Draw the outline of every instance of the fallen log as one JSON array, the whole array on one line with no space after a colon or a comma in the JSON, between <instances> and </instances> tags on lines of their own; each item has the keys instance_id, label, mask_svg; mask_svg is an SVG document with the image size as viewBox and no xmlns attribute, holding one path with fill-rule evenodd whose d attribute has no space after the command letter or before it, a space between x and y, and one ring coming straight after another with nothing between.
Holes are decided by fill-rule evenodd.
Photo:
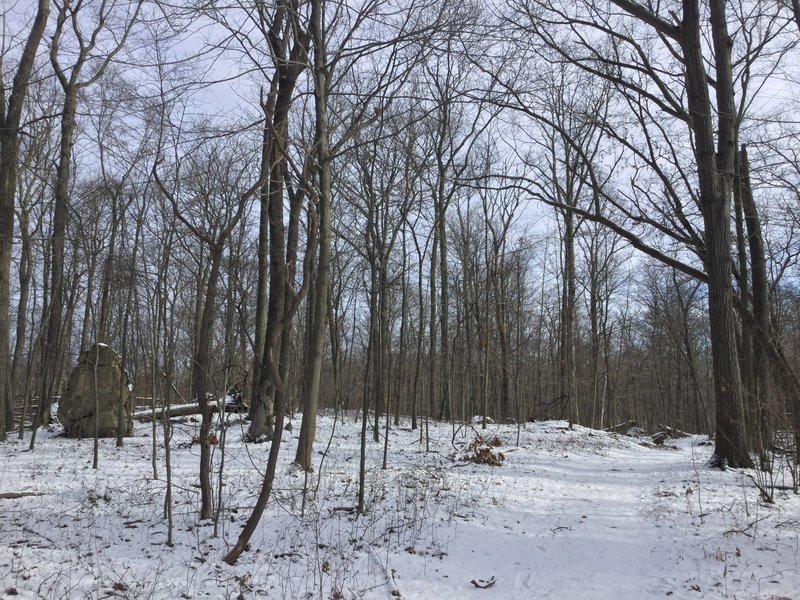
<instances>
[{"instance_id":1,"label":"fallen log","mask_svg":"<svg viewBox=\"0 0 800 600\"><path fill-rule=\"evenodd\" d=\"M169 418L200 415L200 409L199 404L194 403L171 406L168 411ZM164 409L158 409L155 411L149 410L137 411L131 416L135 419L141 422L152 422L154 415L156 420L162 420L164 417ZM227 397L224 409L226 413L241 413L247 411L247 407L240 399ZM210 404L211 413L216 413L219 409L219 403Z\"/></svg>"},{"instance_id":2,"label":"fallen log","mask_svg":"<svg viewBox=\"0 0 800 600\"><path fill-rule=\"evenodd\" d=\"M662 445L666 440L672 438L667 432L663 431L658 431L650 436L652 440L656 445Z\"/></svg>"},{"instance_id":3,"label":"fallen log","mask_svg":"<svg viewBox=\"0 0 800 600\"><path fill-rule=\"evenodd\" d=\"M692 434L683 431L661 424L656 424L656 430L657 432L666 434L669 438L676 439L690 437Z\"/></svg>"},{"instance_id":4,"label":"fallen log","mask_svg":"<svg viewBox=\"0 0 800 600\"><path fill-rule=\"evenodd\" d=\"M619 433L626 434L628 430L632 427L636 426L636 422L633 420L629 420L622 423L608 427L602 430L611 433Z\"/></svg>"}]
</instances>

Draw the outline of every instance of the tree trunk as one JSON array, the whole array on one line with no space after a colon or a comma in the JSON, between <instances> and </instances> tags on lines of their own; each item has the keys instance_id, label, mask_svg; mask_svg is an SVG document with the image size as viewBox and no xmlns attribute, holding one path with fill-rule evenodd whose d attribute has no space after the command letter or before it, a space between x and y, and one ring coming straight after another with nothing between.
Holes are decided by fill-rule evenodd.
<instances>
[{"instance_id":1,"label":"tree trunk","mask_svg":"<svg viewBox=\"0 0 800 600\"><path fill-rule=\"evenodd\" d=\"M284 332L279 322L283 321L288 281L286 227L284 220L283 196L286 173L289 112L296 83L305 66L305 57L308 39L305 33L287 32L279 43L276 38L270 38L275 62L274 78L278 81L273 113L265 117L272 122L265 130L269 172L265 173L262 166L262 176L269 176L267 207L269 226L269 296L267 303L263 350L263 362L254 371L251 411L251 422L245 438L250 441L262 441L273 436L272 416L275 390L274 377L279 377L281 351ZM276 25L282 25L288 7L281 3L276 7L274 21ZM289 51L285 46L289 40L295 40L295 34L299 37ZM274 374L264 369L266 364L273 364L276 368ZM262 230L259 244L267 244ZM263 276L263 271L259 268L259 277ZM259 287L264 286L263 281L259 280ZM269 112L269 103L264 112ZM262 197L262 211L265 204Z\"/></svg>"},{"instance_id":2,"label":"tree trunk","mask_svg":"<svg viewBox=\"0 0 800 600\"><path fill-rule=\"evenodd\" d=\"M57 366L62 333L64 300L64 270L65 266L64 247L67 223L69 214L69 187L77 105L77 90L74 86L66 89L62 112L60 148L54 187L54 205L52 223L50 265L50 297L47 307L47 314L42 316L46 323L46 334L41 369L39 409L37 419L38 426L47 426L49 422L52 397L56 389Z\"/></svg>"},{"instance_id":3,"label":"tree trunk","mask_svg":"<svg viewBox=\"0 0 800 600\"><path fill-rule=\"evenodd\" d=\"M128 366L130 357L128 351L128 337L131 315L134 309L134 302L137 288L136 265L139 247L139 242L142 232L144 214L137 215L131 260L133 268L130 277L124 311L121 339L121 348L120 355L123 366ZM126 383L123 376L120 380L120 385L117 409L117 421L118 425L117 432L116 447L123 447L123 437L129 434L126 426L122 426L125 422L124 413L124 401L128 391L125 387Z\"/></svg>"},{"instance_id":4,"label":"tree trunk","mask_svg":"<svg viewBox=\"0 0 800 600\"><path fill-rule=\"evenodd\" d=\"M224 246L218 241L210 247L210 268L204 296L192 373L194 395L200 409L201 421L198 438L200 449L200 462L199 479L201 495L200 519L211 519L213 515L213 493L211 483L211 446L209 438L212 422L212 407L208 401L207 393L208 389L207 385L210 369L210 344L216 306L217 285Z\"/></svg>"},{"instance_id":5,"label":"tree trunk","mask_svg":"<svg viewBox=\"0 0 800 600\"><path fill-rule=\"evenodd\" d=\"M429 374L426 419L426 427L433 408L436 404L438 385L438 370L437 311L437 288L436 283L437 259L439 248L439 228L435 222L432 234L432 245L430 261L429 284L430 317L429 326Z\"/></svg>"},{"instance_id":6,"label":"tree trunk","mask_svg":"<svg viewBox=\"0 0 800 600\"><path fill-rule=\"evenodd\" d=\"M6 411L11 402L11 371L9 313L10 301L10 268L12 259L14 211L19 147L20 122L30 77L39 45L44 33L50 10L50 0L39 0L35 17L19 59L10 94L6 97L6 88L0 85L0 106L4 110L0 116L0 441L6 440Z\"/></svg>"},{"instance_id":7,"label":"tree trunk","mask_svg":"<svg viewBox=\"0 0 800 600\"><path fill-rule=\"evenodd\" d=\"M736 147L734 118L733 85L731 71L731 41L727 33L725 0L710 0L710 16L715 54L717 107L719 115L717 149L715 154L714 129L701 38L698 0L684 0L683 31L682 41L686 71L687 98L694 140L705 235L705 260L708 279L708 299L716 407L716 448L711 463L720 467L752 467L753 463L747 451L748 446L745 428L740 376L736 350L735 323L731 283L732 271L730 228L732 180Z\"/></svg>"},{"instance_id":8,"label":"tree trunk","mask_svg":"<svg viewBox=\"0 0 800 600\"><path fill-rule=\"evenodd\" d=\"M400 283L401 287L401 317L399 336L399 349L395 394L395 404L394 423L395 427L399 426L401 408L406 406L407 391L406 382L407 341L408 319L408 288L410 283L407 279L408 255L405 228L402 232L402 258Z\"/></svg>"},{"instance_id":9,"label":"tree trunk","mask_svg":"<svg viewBox=\"0 0 800 600\"><path fill-rule=\"evenodd\" d=\"M757 207L754 201L750 179L749 162L745 145L740 150L739 165L742 181L742 205L744 214L750 253L752 284L752 301L753 315L761 331L768 335L770 331L769 306L769 285L767 273L764 244ZM752 370L754 382L754 409L750 413L750 431L755 450L762 451L771 445L771 437L766 425L766 412L770 397L770 381L769 362L765 340L760 336L751 332L750 338L753 344L752 357L753 357ZM746 322L743 328L750 330Z\"/></svg>"},{"instance_id":10,"label":"tree trunk","mask_svg":"<svg viewBox=\"0 0 800 600\"><path fill-rule=\"evenodd\" d=\"M246 522L235 545L231 549L223 558L224 562L231 565L235 564L240 556L249 546L249 541L253 534L267 505L273 486L281 443L281 436L283 428L285 407L283 384L278 381L274 393L275 425L275 431L269 453L267 464L267 468L257 500L252 513ZM276 374L278 366L272 363L273 356L269 350L270 345L273 341L268 334L267 343L266 363L262 368ZM274 329L271 337L275 336Z\"/></svg>"},{"instance_id":11,"label":"tree trunk","mask_svg":"<svg viewBox=\"0 0 800 600\"><path fill-rule=\"evenodd\" d=\"M108 336L107 331L110 312L111 280L112 282L119 224L120 218L118 214L119 208L117 195L112 200L111 229L108 245L108 251L104 262L102 283L101 284L101 295L99 305L99 316L97 320L97 326L96 341L103 343L108 343Z\"/></svg>"},{"instance_id":12,"label":"tree trunk","mask_svg":"<svg viewBox=\"0 0 800 600\"><path fill-rule=\"evenodd\" d=\"M415 365L411 404L411 426L413 431L418 428L418 415L420 404L419 399L422 380L422 366L424 347L424 337L425 323L424 314L425 310L424 303L423 270L423 258L417 236L416 232L412 228L412 234L418 258L417 271L417 289L418 307L418 325L416 333L416 348Z\"/></svg>"},{"instance_id":13,"label":"tree trunk","mask_svg":"<svg viewBox=\"0 0 800 600\"><path fill-rule=\"evenodd\" d=\"M438 209L437 226L439 230L439 239L440 261L439 269L441 308L440 324L441 332L441 369L442 373L441 392L439 414L440 419L452 420L452 405L450 385L451 370L449 346L450 342L449 321L449 285L447 255L447 237L446 232L445 209L447 202L444 192L445 177L441 176L440 181L439 198L440 205Z\"/></svg>"},{"instance_id":14,"label":"tree trunk","mask_svg":"<svg viewBox=\"0 0 800 600\"><path fill-rule=\"evenodd\" d=\"M267 317L269 270L269 206L271 174L272 144L271 123L270 118L274 113L275 95L272 91L263 107L265 122L262 137L262 148L260 174L265 180L260 191L259 198L260 203L257 265L258 265L256 288L256 311L253 356L248 392L250 419L254 419L257 411L267 402L267 390L263 388L264 379L261 375L261 367L264 363ZM276 89L276 85L273 80L272 88Z\"/></svg>"},{"instance_id":15,"label":"tree trunk","mask_svg":"<svg viewBox=\"0 0 800 600\"><path fill-rule=\"evenodd\" d=\"M506 276L503 255L504 240L496 239L492 243L493 249L491 259L491 282L493 294L495 317L495 323L498 337L500 372L500 398L499 415L501 421L506 422L514 418L514 413L511 400L510 371L510 356L508 323L507 288L508 282L503 280Z\"/></svg>"},{"instance_id":16,"label":"tree trunk","mask_svg":"<svg viewBox=\"0 0 800 600\"><path fill-rule=\"evenodd\" d=\"M380 269L376 257L377 251L373 246L372 253L370 275L371 275L369 303L369 332L368 351L366 359L367 363L365 393L371 399L374 413L374 419L372 435L375 442L379 442L379 420L383 410L381 385L382 355L380 335L381 331L380 324ZM368 419L368 411L363 417Z\"/></svg>"},{"instance_id":17,"label":"tree trunk","mask_svg":"<svg viewBox=\"0 0 800 600\"><path fill-rule=\"evenodd\" d=\"M575 390L574 350L575 346L575 299L576 295L575 280L575 236L574 213L567 209L563 214L564 230L563 234L562 301L560 318L561 322L561 333L559 351L559 395L565 403L570 427L578 421L577 401Z\"/></svg>"},{"instance_id":18,"label":"tree trunk","mask_svg":"<svg viewBox=\"0 0 800 600\"><path fill-rule=\"evenodd\" d=\"M28 210L20 210L21 247L19 269L19 296L17 306L17 318L14 353L10 376L10 383L14 389L23 390L22 394L11 393L6 404L6 429L11 430L13 426L13 411L15 403L20 399L24 405L27 399L24 390L27 386L21 386L23 365L27 362L24 359L25 342L28 318L28 305L32 272L32 260L31 233L28 229L29 225L28 219L29 215Z\"/></svg>"},{"instance_id":19,"label":"tree trunk","mask_svg":"<svg viewBox=\"0 0 800 600\"><path fill-rule=\"evenodd\" d=\"M325 32L322 23L322 0L315 0L312 6L310 29L314 47L313 72L314 81L316 170L318 183L317 198L319 251L312 316L309 350L309 361L306 367L306 389L305 402L295 463L305 470L312 469L312 456L320 391L320 382L327 322L330 281L331 234L331 171L327 117L327 108L329 77L327 65Z\"/></svg>"},{"instance_id":20,"label":"tree trunk","mask_svg":"<svg viewBox=\"0 0 800 600\"><path fill-rule=\"evenodd\" d=\"M739 288L739 296L745 310L749 310L751 302L749 277L750 270L747 258L747 247L743 209L743 180L742 167L737 153L734 163L735 169L733 180L733 199L736 240L737 280ZM753 375L753 335L749 328L742 326L738 327L739 338L738 350L740 370L742 381L743 400L748 418L748 423L754 424L753 413L757 404L755 393L755 385Z\"/></svg>"}]
</instances>

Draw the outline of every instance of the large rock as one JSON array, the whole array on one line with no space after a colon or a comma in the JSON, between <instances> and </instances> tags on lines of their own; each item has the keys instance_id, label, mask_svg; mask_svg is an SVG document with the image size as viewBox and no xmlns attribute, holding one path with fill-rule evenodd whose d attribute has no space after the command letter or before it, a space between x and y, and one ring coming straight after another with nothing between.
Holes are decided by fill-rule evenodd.
<instances>
[{"instance_id":1,"label":"large rock","mask_svg":"<svg viewBox=\"0 0 800 600\"><path fill-rule=\"evenodd\" d=\"M130 435L132 431L132 418L133 394L126 371L122 367L120 356L106 344L95 344L81 354L78 363L70 375L67 387L59 402L58 417L68 437L93 437L95 432L95 416L97 412L97 433L99 437L116 437L119 428L118 407L121 398L123 403L122 426L124 435Z\"/></svg>"}]
</instances>

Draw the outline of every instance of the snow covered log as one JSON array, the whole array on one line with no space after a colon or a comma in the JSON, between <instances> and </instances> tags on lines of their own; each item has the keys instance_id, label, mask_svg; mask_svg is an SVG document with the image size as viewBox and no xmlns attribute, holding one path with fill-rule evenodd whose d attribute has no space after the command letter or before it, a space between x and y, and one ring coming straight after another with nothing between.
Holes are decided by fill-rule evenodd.
<instances>
[{"instance_id":1,"label":"snow covered log","mask_svg":"<svg viewBox=\"0 0 800 600\"><path fill-rule=\"evenodd\" d=\"M174 405L169 408L169 418L189 416L201 414L199 404L195 403L188 404ZM132 417L141 422L151 422L155 413L155 420L162 420L164 413L163 409L158 409L154 412L150 409L135 412ZM228 396L225 400L225 412L241 413L247 411L247 406L237 397ZM219 403L212 403L210 407L213 414L219 410Z\"/></svg>"},{"instance_id":2,"label":"snow covered log","mask_svg":"<svg viewBox=\"0 0 800 600\"><path fill-rule=\"evenodd\" d=\"M604 431L611 433L616 433L627 434L629 429L636 426L636 422L633 420L629 420L622 423L605 428Z\"/></svg>"}]
</instances>

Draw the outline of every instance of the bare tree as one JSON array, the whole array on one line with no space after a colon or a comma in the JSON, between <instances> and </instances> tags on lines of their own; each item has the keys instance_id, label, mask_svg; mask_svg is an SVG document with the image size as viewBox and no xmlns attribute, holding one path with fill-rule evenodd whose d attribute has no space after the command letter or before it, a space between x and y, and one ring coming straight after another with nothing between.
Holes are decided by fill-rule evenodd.
<instances>
[{"instance_id":1,"label":"bare tree","mask_svg":"<svg viewBox=\"0 0 800 600\"><path fill-rule=\"evenodd\" d=\"M185 159L188 164L185 174L180 172L180 164L176 166L176 189L169 189L158 176L158 162L154 165L153 172L157 185L172 206L173 214L199 240L208 247L209 272L199 301L200 310L193 367L193 392L200 409L201 422L198 440L201 449L199 474L201 495L200 519L213 518L213 494L211 484L211 442L209 436L211 431L212 407L207 395L210 372L210 344L216 310L216 297L223 255L228 239L244 214L249 201L261 188L261 180L245 189L243 182L247 175L247 162L239 156L227 154L223 148L213 147L193 149Z\"/></svg>"},{"instance_id":2,"label":"bare tree","mask_svg":"<svg viewBox=\"0 0 800 600\"><path fill-rule=\"evenodd\" d=\"M102 76L113 59L123 48L140 12L143 0L121 0L101 3L97 6L80 0L74 4L68 1L54 3L58 11L50 52L50 62L64 95L61 114L60 143L54 187L54 202L51 237L50 264L50 296L44 310L45 342L42 356L39 411L36 424L45 425L49 422L50 408L59 366L59 347L63 343L64 277L64 244L69 214L69 199L74 140L77 124L76 117L80 92L96 83ZM88 32L84 31L84 17L93 23ZM35 432L31 439L31 449L35 442ZM89 71L83 79L84 70Z\"/></svg>"},{"instance_id":3,"label":"bare tree","mask_svg":"<svg viewBox=\"0 0 800 600\"><path fill-rule=\"evenodd\" d=\"M327 2L323 0L313 0L309 20L309 28L313 50L312 74L314 83L314 164L317 223L318 230L317 241L319 247L314 284L314 293L310 300L310 334L305 378L306 382L302 422L295 463L305 470L311 470L312 452L316 429L316 414L319 400L321 372L328 315L331 262L331 205L332 201L331 174L331 159L328 118L328 101L330 90L331 70L334 66L328 59L327 33L325 29L324 13ZM337 16L333 14L332 21L338 21Z\"/></svg>"},{"instance_id":4,"label":"bare tree","mask_svg":"<svg viewBox=\"0 0 800 600\"><path fill-rule=\"evenodd\" d=\"M30 402L34 383L32 379L32 363L39 332L33 312L38 293L38 286L35 276L39 251L39 244L45 224L45 210L48 185L52 175L52 161L54 153L53 134L56 119L49 117L57 112L54 86L47 81L38 81L34 87L27 105L26 117L29 124L26 128L26 135L20 140L21 150L21 159L17 174L16 212L20 237L18 271L19 285L15 339L11 372L11 384L15 391L12 395L12 402L7 405L6 418L7 428L11 428L13 403L22 413L19 428L21 437Z\"/></svg>"},{"instance_id":5,"label":"bare tree","mask_svg":"<svg viewBox=\"0 0 800 600\"><path fill-rule=\"evenodd\" d=\"M11 359L9 352L10 269L12 256L12 241L20 130L23 108L37 51L44 33L50 9L50 0L39 0L34 18L17 65L10 91L6 84L5 64L8 59L4 34L3 39L4 44L0 58L0 104L2 111L0 115L0 441L6 439L7 409L11 402Z\"/></svg>"},{"instance_id":6,"label":"bare tree","mask_svg":"<svg viewBox=\"0 0 800 600\"><path fill-rule=\"evenodd\" d=\"M447 15L446 7L412 3L399 14L386 2L368 3L351 16L345 4L324 2L319 10L331 12L322 19L336 25L338 30L322 28L318 34L313 28L313 17L310 23L314 48L315 140L317 184L331 186L331 178L324 172L334 157L363 142L368 127L390 113L395 99L420 57L416 50L434 34ZM326 310L317 300L329 293L319 289L318 285L329 286L330 234L330 220L324 200L331 194L320 187L316 190L319 216L319 256L312 313L304 408L297 463L308 469L319 394L319 373L321 368ZM387 254L372 257L382 263L380 269L372 272L379 280L373 287L373 294L380 288L380 331L373 332L383 341L376 347L377 367L374 371L377 385L373 389L376 406L376 418L373 432L377 442L379 426L377 415L382 410L389 387L386 383L389 366L384 352L388 347L388 296L385 292L388 286ZM332 143L327 132L320 130L320 121L327 130L329 115L319 113L319 104L328 106L327 97L332 92L340 95L348 82L351 89L347 100L334 107L336 120L347 124ZM377 36L370 30L375 23L393 23L385 38L382 29L376 28ZM415 9L421 9L431 19L424 25L416 20ZM339 47L328 49L329 38L341 41ZM375 58L375 65L368 68L359 67L370 58ZM393 246L399 229L395 227L388 253ZM364 41L359 38L361 29L370 34ZM327 148L326 158L319 154L321 146ZM375 131L381 137L386 133L379 126ZM317 63L318 53L327 59ZM368 219L367 228L376 223ZM321 326L323 331L314 331Z\"/></svg>"},{"instance_id":7,"label":"bare tree","mask_svg":"<svg viewBox=\"0 0 800 600\"><path fill-rule=\"evenodd\" d=\"M682 1L682 16L662 16L655 8L629 0L612 0L615 11L610 6L526 0L513 3L513 8L532 33L558 56L582 68L586 73L609 81L639 119L638 130L657 132L663 145L635 148L623 129L607 127L605 133L641 160L663 185L670 210L648 214L636 209L632 213L606 193L602 198L623 216L621 220L633 217L640 228L645 225L694 249L704 268L702 279L708 282L714 364L717 443L714 464L748 466L752 464L747 449L740 376L736 350L734 300L730 283L733 270L730 249L731 198L740 114L734 96L736 79L731 54L734 43L729 33L727 2L710 1L708 12L701 11L698 1ZM698 270L653 247L630 230L623 236L641 250L697 275ZM690 164L667 130L674 126L692 140ZM658 147L664 147L676 167L677 178L659 167ZM664 54L657 54L643 42L648 32L655 33ZM771 40L771 31L746 60L735 65L749 64ZM668 55L682 66L676 73L658 65ZM655 199L654 191L634 186L634 194ZM599 217L596 210L587 213L613 227L615 218ZM712 99L706 82L713 77L715 95ZM743 106L749 105L742 92L739 99ZM709 44L701 43L708 36Z\"/></svg>"},{"instance_id":8,"label":"bare tree","mask_svg":"<svg viewBox=\"0 0 800 600\"><path fill-rule=\"evenodd\" d=\"M307 56L310 34L301 24L300 3L292 0L279 2L272 13L265 2L257 2L254 20L269 50L273 68L268 95L262 101L264 124L261 168L263 183L260 193L261 202L259 240L259 275L256 320L256 331L250 414L252 420L247 435L249 440L260 441L273 435L273 410L278 401L275 396L285 377L287 368L285 358L288 351L288 336L284 335L293 294L289 290L293 283L290 277L295 269L300 212L304 190L297 190L290 208L288 233L284 220L284 191L289 184L289 127L290 111L298 79L307 67Z\"/></svg>"}]
</instances>

